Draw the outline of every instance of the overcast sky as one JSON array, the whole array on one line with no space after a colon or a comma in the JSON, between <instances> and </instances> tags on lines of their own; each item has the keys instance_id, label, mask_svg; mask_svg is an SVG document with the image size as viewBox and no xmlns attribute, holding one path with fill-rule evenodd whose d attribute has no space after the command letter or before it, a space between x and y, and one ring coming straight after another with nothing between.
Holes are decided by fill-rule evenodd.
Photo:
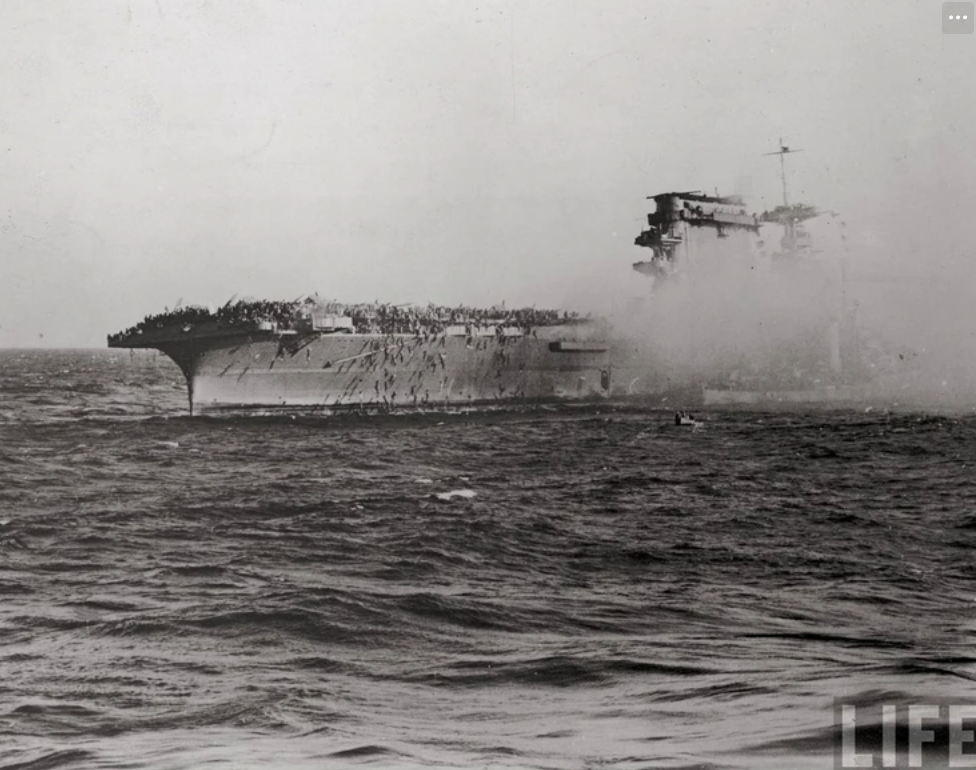
<instances>
[{"instance_id":1,"label":"overcast sky","mask_svg":"<svg viewBox=\"0 0 976 770\"><path fill-rule=\"evenodd\" d=\"M612 286L640 286L629 265L641 256L633 245L647 209L646 195L673 189L747 193L755 211L775 204L780 194L777 159L760 157L783 141L805 151L790 158L792 196L840 211L886 250L927 263L969 258L976 202L976 35L943 35L938 0L818 0L814 1L582 0L1 0L0 10L0 346L104 346L105 336L182 299L184 303L221 304L235 294L287 299L315 291L340 300L573 306Z\"/></svg>"}]
</instances>

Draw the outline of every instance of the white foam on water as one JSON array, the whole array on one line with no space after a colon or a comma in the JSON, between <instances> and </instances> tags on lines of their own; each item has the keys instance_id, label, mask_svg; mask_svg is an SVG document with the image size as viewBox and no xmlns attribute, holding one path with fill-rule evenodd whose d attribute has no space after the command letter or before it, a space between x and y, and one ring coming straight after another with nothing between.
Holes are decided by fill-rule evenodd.
<instances>
[{"instance_id":1,"label":"white foam on water","mask_svg":"<svg viewBox=\"0 0 976 770\"><path fill-rule=\"evenodd\" d=\"M461 489L459 490L452 490L447 492L437 493L434 496L438 499L444 501L449 501L456 498L467 499L472 499L477 495L473 490L467 489Z\"/></svg>"}]
</instances>

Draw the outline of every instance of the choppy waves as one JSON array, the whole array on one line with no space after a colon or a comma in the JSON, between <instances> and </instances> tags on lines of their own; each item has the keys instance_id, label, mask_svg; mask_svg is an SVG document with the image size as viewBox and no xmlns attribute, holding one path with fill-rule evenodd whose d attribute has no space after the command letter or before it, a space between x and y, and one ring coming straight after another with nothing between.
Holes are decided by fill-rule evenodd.
<instances>
[{"instance_id":1,"label":"choppy waves","mask_svg":"<svg viewBox=\"0 0 976 770\"><path fill-rule=\"evenodd\" d=\"M627 410L369 419L187 419L179 371L161 359L111 353L6 351L0 362L0 768L197 767L220 760L241 767L519 767L574 768L830 767L835 743L834 698L861 703L966 697L976 676L973 549L976 545L976 421L970 417L905 414L707 414L701 431L676 430L666 414Z\"/></svg>"}]
</instances>

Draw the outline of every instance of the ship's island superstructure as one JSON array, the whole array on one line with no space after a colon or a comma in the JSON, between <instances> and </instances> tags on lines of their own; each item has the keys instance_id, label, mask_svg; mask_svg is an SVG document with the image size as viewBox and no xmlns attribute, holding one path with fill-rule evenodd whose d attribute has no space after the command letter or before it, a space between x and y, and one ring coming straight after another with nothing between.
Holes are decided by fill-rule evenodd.
<instances>
[{"instance_id":1,"label":"ship's island superstructure","mask_svg":"<svg viewBox=\"0 0 976 770\"><path fill-rule=\"evenodd\" d=\"M649 250L650 256L633 264L633 269L650 278L653 291L663 289L671 280L694 280L695 268L706 271L725 260L747 260L774 270L798 269L814 263L817 252L804 223L824 215L837 216L809 204L789 202L784 157L795 151L782 144L774 154L780 157L783 203L761 214L751 214L739 196L709 196L697 191L664 193L648 197L656 207L647 217L647 227L635 238L635 245ZM865 400L872 392L868 379L880 370L866 360L854 304L845 302L843 256L841 254L839 280L822 299L821 323L811 323L800 336L778 341L759 361L753 353L724 367L724 371L695 372L683 383L669 376L667 386L680 391L685 400L699 400L706 405L837 404ZM661 380L645 362L643 374L631 363L629 373L617 365L617 379L634 374L634 382L642 381L660 390ZM653 351L642 356L653 360Z\"/></svg>"},{"instance_id":2,"label":"ship's island superstructure","mask_svg":"<svg viewBox=\"0 0 976 770\"><path fill-rule=\"evenodd\" d=\"M747 253L753 251L755 236L759 233L760 221L758 216L748 214L742 198L710 196L695 191L664 193L649 197L655 203L655 210L647 216L648 227L638 235L634 244L651 250L651 257L633 264L635 270L654 279L666 279L678 273L683 267L716 253Z\"/></svg>"},{"instance_id":3,"label":"ship's island superstructure","mask_svg":"<svg viewBox=\"0 0 976 770\"><path fill-rule=\"evenodd\" d=\"M110 348L157 348L177 363L186 378L191 412L305 410L344 411L384 411L604 399L610 394L609 334L605 323L573 314L529 308L519 310L404 306L370 303L350 305L307 298L289 302L233 301L216 310L190 306L149 317L136 326L108 338Z\"/></svg>"},{"instance_id":4,"label":"ship's island superstructure","mask_svg":"<svg viewBox=\"0 0 976 770\"><path fill-rule=\"evenodd\" d=\"M655 210L647 216L647 228L635 238L635 245L650 249L651 257L633 264L636 271L654 278L669 278L691 264L711 258L722 259L754 254L766 255L766 243L762 235L763 226L773 225L780 230L779 247L771 256L775 259L794 260L810 256L813 252L811 237L803 223L827 213L811 205L800 203L789 204L784 158L788 154L801 151L782 145L779 151L766 154L780 156L783 203L760 215L749 213L741 196L707 196L698 191L661 193L647 198L654 201Z\"/></svg>"}]
</instances>

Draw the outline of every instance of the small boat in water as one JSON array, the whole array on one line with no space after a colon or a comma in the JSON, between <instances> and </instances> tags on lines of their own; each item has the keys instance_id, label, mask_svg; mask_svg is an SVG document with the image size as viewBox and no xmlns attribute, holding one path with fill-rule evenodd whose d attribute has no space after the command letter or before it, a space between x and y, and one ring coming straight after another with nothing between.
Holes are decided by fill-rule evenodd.
<instances>
[{"instance_id":1,"label":"small boat in water","mask_svg":"<svg viewBox=\"0 0 976 770\"><path fill-rule=\"evenodd\" d=\"M677 426L692 427L697 427L701 425L700 421L696 421L694 417L686 412L680 411L675 413L674 420L674 424Z\"/></svg>"}]
</instances>

